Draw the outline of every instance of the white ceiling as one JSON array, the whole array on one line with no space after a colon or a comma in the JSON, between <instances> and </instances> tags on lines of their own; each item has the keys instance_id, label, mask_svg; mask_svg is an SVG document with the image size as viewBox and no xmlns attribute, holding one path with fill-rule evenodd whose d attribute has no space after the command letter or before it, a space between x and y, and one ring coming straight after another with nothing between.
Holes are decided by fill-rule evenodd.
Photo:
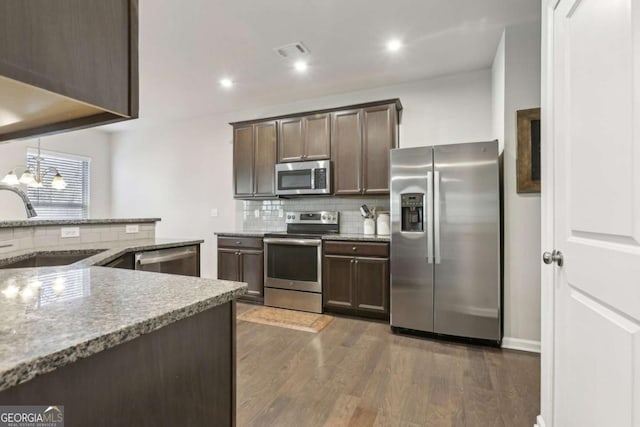
<instances>
[{"instance_id":1,"label":"white ceiling","mask_svg":"<svg viewBox=\"0 0 640 427\"><path fill-rule=\"evenodd\" d=\"M109 126L103 130L123 130L193 116L209 115L387 85L483 68L490 66L504 26L540 19L540 0L195 0L142 0L140 14L140 119ZM301 40L311 51L308 73L301 75L294 71L292 64L275 55L273 48ZM406 46L395 54L385 51L385 43L393 37L402 39ZM224 76L232 78L236 85L230 90L221 89L217 81Z\"/></svg>"}]
</instances>

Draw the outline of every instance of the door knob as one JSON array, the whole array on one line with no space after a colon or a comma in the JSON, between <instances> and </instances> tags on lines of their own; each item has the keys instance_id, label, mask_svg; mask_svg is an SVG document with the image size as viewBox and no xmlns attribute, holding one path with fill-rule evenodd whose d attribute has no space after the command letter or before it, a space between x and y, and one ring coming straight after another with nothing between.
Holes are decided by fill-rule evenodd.
<instances>
[{"instance_id":1,"label":"door knob","mask_svg":"<svg viewBox=\"0 0 640 427\"><path fill-rule=\"evenodd\" d=\"M544 252L543 255L543 262L546 264L552 264L554 261L558 266L562 267L563 265L563 256L561 252L557 250L553 250L553 252Z\"/></svg>"}]
</instances>

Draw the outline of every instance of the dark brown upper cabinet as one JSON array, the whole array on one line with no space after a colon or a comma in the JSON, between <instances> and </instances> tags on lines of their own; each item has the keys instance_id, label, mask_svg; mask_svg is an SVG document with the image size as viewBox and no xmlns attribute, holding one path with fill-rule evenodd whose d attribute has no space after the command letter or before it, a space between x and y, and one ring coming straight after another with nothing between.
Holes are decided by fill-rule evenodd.
<instances>
[{"instance_id":1,"label":"dark brown upper cabinet","mask_svg":"<svg viewBox=\"0 0 640 427\"><path fill-rule=\"evenodd\" d=\"M283 119L279 121L279 139L278 144L279 162L288 162L329 159L331 146L330 139L331 137L330 114L327 113L323 114L317 114L308 116Z\"/></svg>"},{"instance_id":2,"label":"dark brown upper cabinet","mask_svg":"<svg viewBox=\"0 0 640 427\"><path fill-rule=\"evenodd\" d=\"M277 121L270 121L236 126L234 127L233 150L234 182L234 196L238 198L275 197L275 167L277 156Z\"/></svg>"},{"instance_id":3,"label":"dark brown upper cabinet","mask_svg":"<svg viewBox=\"0 0 640 427\"><path fill-rule=\"evenodd\" d=\"M333 124L331 141L332 147L332 156L334 163L334 194L339 195L377 195L389 193L389 150L397 147L398 131L398 114L396 104L378 105L345 111L340 111L333 113Z\"/></svg>"},{"instance_id":4,"label":"dark brown upper cabinet","mask_svg":"<svg viewBox=\"0 0 640 427\"><path fill-rule=\"evenodd\" d=\"M234 193L236 198L275 198L275 160L281 163L311 160L331 159L333 163L333 183L334 193L339 196L382 195L389 193L389 150L398 146L398 128L402 107L399 98L337 108L292 114L284 116L230 123L234 129Z\"/></svg>"},{"instance_id":5,"label":"dark brown upper cabinet","mask_svg":"<svg viewBox=\"0 0 640 427\"><path fill-rule=\"evenodd\" d=\"M94 126L138 117L138 0L21 0L0 2L0 94L0 107L16 119L0 123L0 141L8 140Z\"/></svg>"}]
</instances>

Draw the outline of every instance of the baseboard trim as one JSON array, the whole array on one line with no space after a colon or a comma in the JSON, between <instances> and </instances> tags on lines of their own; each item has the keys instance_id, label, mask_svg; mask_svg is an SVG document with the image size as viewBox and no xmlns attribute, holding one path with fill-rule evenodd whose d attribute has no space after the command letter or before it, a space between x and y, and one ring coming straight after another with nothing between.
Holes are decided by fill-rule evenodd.
<instances>
[{"instance_id":1,"label":"baseboard trim","mask_svg":"<svg viewBox=\"0 0 640 427\"><path fill-rule=\"evenodd\" d=\"M502 348L531 352L540 353L540 341L535 341L516 338L508 337L503 337L502 342Z\"/></svg>"},{"instance_id":2,"label":"baseboard trim","mask_svg":"<svg viewBox=\"0 0 640 427\"><path fill-rule=\"evenodd\" d=\"M538 415L536 421L536 425L535 423L534 427L546 427L544 420L541 415Z\"/></svg>"}]
</instances>

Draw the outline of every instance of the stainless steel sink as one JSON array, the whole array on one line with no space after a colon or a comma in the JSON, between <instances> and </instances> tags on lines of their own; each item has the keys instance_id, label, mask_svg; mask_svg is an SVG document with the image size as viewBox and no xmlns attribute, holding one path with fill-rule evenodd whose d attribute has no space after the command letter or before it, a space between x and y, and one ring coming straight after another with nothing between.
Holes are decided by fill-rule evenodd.
<instances>
[{"instance_id":1,"label":"stainless steel sink","mask_svg":"<svg viewBox=\"0 0 640 427\"><path fill-rule=\"evenodd\" d=\"M25 257L21 257L18 260L5 262L0 259L0 269L35 267L58 266L71 264L104 251L104 249L99 249L100 250L66 251L42 252L35 252Z\"/></svg>"}]
</instances>

